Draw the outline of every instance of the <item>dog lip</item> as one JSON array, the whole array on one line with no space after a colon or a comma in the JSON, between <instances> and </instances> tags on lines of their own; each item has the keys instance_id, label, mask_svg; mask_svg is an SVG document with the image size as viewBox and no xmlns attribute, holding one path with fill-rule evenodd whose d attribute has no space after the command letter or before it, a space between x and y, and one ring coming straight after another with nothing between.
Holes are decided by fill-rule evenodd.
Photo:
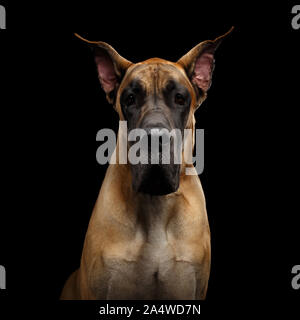
<instances>
[{"instance_id":1,"label":"dog lip","mask_svg":"<svg viewBox=\"0 0 300 320\"><path fill-rule=\"evenodd\" d=\"M156 187L152 186L154 187L141 187L136 191L139 193L148 194L154 196L162 196L166 195L171 194L177 191L178 188L173 187L165 188L159 188L155 186Z\"/></svg>"},{"instance_id":2,"label":"dog lip","mask_svg":"<svg viewBox=\"0 0 300 320\"><path fill-rule=\"evenodd\" d=\"M133 188L135 192L147 194L155 196L160 196L167 195L173 193L177 191L179 187L179 170L175 169L176 173L175 171L172 176L169 171L165 171L166 166L156 165L150 165L145 169L144 176L141 181L141 183L133 183Z\"/></svg>"}]
</instances>

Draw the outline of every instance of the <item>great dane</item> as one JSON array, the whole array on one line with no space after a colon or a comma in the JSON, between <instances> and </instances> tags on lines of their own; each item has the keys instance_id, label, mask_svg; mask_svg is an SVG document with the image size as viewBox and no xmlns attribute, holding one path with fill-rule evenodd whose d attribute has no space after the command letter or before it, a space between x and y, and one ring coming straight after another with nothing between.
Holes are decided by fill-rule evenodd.
<instances>
[{"instance_id":1,"label":"great dane","mask_svg":"<svg viewBox=\"0 0 300 320\"><path fill-rule=\"evenodd\" d=\"M185 175L186 163L176 164L172 162L168 165L160 164L153 165L111 164L108 169L92 214L86 236L79 269L73 273L67 281L60 298L66 300L121 300L125 299L148 300L170 299L199 300L205 299L209 281L211 258L210 231L202 187L197 173ZM207 97L207 92L211 85L215 52L222 41L232 30L214 40L201 42L175 63L158 58L154 58L138 63L132 63L121 56L107 43L90 41L76 35L91 47L94 54L100 82L108 100L118 112L121 121L127 121L129 131L141 127L150 136L162 131L153 129L180 129L195 129L195 120L194 113ZM171 160L174 157L171 147Z\"/></svg>"}]
</instances>

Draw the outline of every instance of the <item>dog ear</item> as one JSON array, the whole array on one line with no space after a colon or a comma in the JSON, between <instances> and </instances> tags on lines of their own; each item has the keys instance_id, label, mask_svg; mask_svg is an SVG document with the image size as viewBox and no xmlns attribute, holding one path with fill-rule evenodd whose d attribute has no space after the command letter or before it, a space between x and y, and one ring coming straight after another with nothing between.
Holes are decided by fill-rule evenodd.
<instances>
[{"instance_id":1,"label":"dog ear","mask_svg":"<svg viewBox=\"0 0 300 320\"><path fill-rule=\"evenodd\" d=\"M104 42L99 42L91 41L87 40L75 33L76 37L85 42L92 48L94 55L98 73L98 77L101 85L107 96L107 100L113 104L116 91L121 82L121 81L127 70L132 64L132 63L121 56L117 52L117 51L108 44Z\"/></svg>"},{"instance_id":2,"label":"dog ear","mask_svg":"<svg viewBox=\"0 0 300 320\"><path fill-rule=\"evenodd\" d=\"M224 39L233 31L234 27L232 27L227 33L221 36L214 40L210 40L202 42L196 46L179 60L177 63L181 65L185 69L186 73L193 84L194 84L201 90L205 93L208 91L211 85L213 71L214 69L214 56L216 50Z\"/></svg>"}]
</instances>

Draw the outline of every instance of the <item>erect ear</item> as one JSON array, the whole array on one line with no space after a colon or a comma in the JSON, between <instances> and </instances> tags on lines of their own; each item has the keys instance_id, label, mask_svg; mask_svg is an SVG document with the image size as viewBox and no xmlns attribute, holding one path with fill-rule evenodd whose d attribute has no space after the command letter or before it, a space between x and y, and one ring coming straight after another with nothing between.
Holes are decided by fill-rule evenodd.
<instances>
[{"instance_id":1,"label":"erect ear","mask_svg":"<svg viewBox=\"0 0 300 320\"><path fill-rule=\"evenodd\" d=\"M121 81L127 70L132 64L132 63L121 56L117 52L117 51L108 44L104 42L99 42L91 41L87 40L75 33L75 36L87 43L92 48L94 55L98 73L98 77L101 85L106 94L107 98L110 103L113 103L115 94L117 89L121 82Z\"/></svg>"},{"instance_id":2,"label":"erect ear","mask_svg":"<svg viewBox=\"0 0 300 320\"><path fill-rule=\"evenodd\" d=\"M218 47L225 38L234 30L233 26L227 33L221 36L214 40L210 40L202 42L196 46L179 60L177 63L181 65L185 70L192 83L194 84L205 93L208 91L211 85L213 71L214 69L214 58L215 52Z\"/></svg>"}]
</instances>

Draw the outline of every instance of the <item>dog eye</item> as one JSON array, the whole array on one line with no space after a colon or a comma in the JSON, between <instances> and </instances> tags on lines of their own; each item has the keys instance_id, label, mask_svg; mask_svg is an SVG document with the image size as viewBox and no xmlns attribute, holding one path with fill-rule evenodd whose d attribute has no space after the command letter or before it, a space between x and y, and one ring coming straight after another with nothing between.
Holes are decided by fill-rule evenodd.
<instances>
[{"instance_id":1,"label":"dog eye","mask_svg":"<svg viewBox=\"0 0 300 320\"><path fill-rule=\"evenodd\" d=\"M135 104L135 96L132 94L130 94L126 99L126 104L127 106L131 106L131 105Z\"/></svg>"},{"instance_id":2,"label":"dog eye","mask_svg":"<svg viewBox=\"0 0 300 320\"><path fill-rule=\"evenodd\" d=\"M184 105L185 103L185 98L180 94L176 94L175 99L175 103L179 105Z\"/></svg>"}]
</instances>

